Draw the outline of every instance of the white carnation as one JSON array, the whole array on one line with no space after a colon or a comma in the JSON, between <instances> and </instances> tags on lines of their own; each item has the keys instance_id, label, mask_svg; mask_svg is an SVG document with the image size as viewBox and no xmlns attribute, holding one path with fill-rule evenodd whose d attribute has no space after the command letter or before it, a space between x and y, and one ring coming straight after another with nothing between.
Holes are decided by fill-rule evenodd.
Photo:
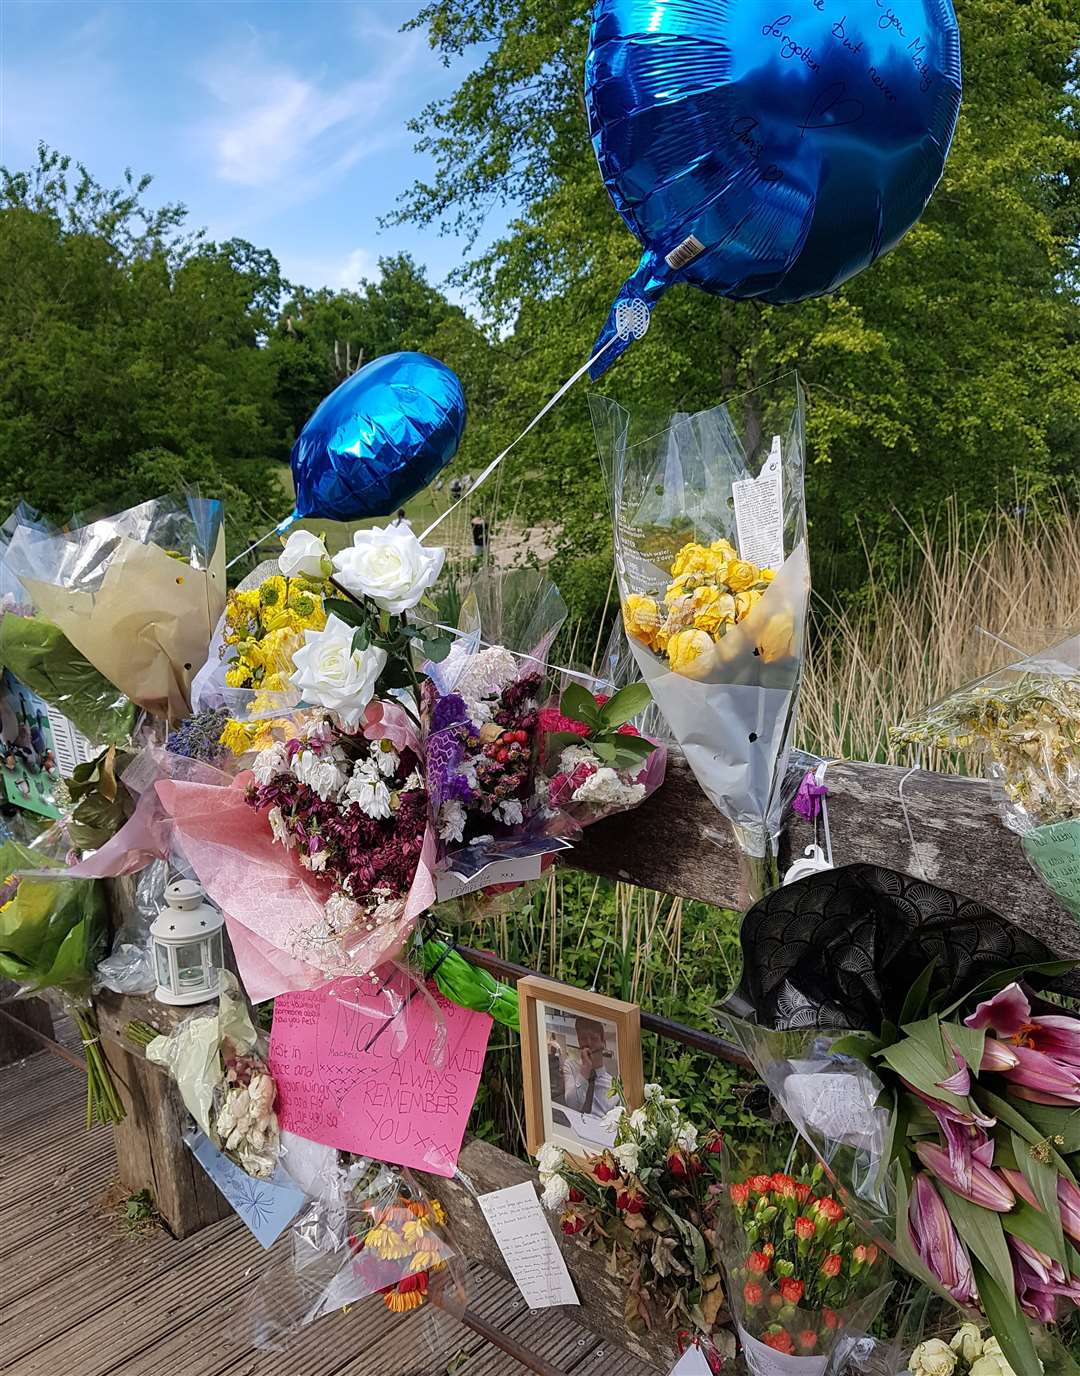
<instances>
[{"instance_id":1,"label":"white carnation","mask_svg":"<svg viewBox=\"0 0 1080 1376\"><path fill-rule=\"evenodd\" d=\"M334 798L345 784L345 775L334 758L325 753L317 754L311 750L300 750L295 756L292 763L292 770L298 781L308 786L324 801Z\"/></svg>"},{"instance_id":2,"label":"white carnation","mask_svg":"<svg viewBox=\"0 0 1080 1376\"><path fill-rule=\"evenodd\" d=\"M495 816L504 824L510 826L516 826L521 824L523 819L522 805L520 801L515 799L507 799L500 803L495 810Z\"/></svg>"},{"instance_id":3,"label":"white carnation","mask_svg":"<svg viewBox=\"0 0 1080 1376\"><path fill-rule=\"evenodd\" d=\"M561 1175L552 1174L543 1189L542 1202L545 1208L553 1212L562 1210L569 1200L570 1188L567 1182Z\"/></svg>"},{"instance_id":4,"label":"white carnation","mask_svg":"<svg viewBox=\"0 0 1080 1376\"><path fill-rule=\"evenodd\" d=\"M599 758L587 746L571 744L565 747L559 757L559 771L571 775L580 764L585 764L595 768L600 766Z\"/></svg>"},{"instance_id":5,"label":"white carnation","mask_svg":"<svg viewBox=\"0 0 1080 1376\"><path fill-rule=\"evenodd\" d=\"M537 1157L538 1167L541 1177L546 1177L558 1173L564 1164L565 1155L562 1149L553 1143L544 1142Z\"/></svg>"},{"instance_id":6,"label":"white carnation","mask_svg":"<svg viewBox=\"0 0 1080 1376\"><path fill-rule=\"evenodd\" d=\"M613 1148L613 1153L620 1168L625 1174L631 1175L637 1172L639 1164L639 1148L635 1142L627 1142Z\"/></svg>"},{"instance_id":7,"label":"white carnation","mask_svg":"<svg viewBox=\"0 0 1080 1376\"><path fill-rule=\"evenodd\" d=\"M572 800L598 807L612 806L626 808L634 806L645 797L645 786L641 784L624 784L616 770L604 766L589 776L572 794Z\"/></svg>"},{"instance_id":8,"label":"white carnation","mask_svg":"<svg viewBox=\"0 0 1080 1376\"><path fill-rule=\"evenodd\" d=\"M459 842L463 840L466 817L464 806L459 800L454 799L443 803L439 809L438 820L438 835L441 840Z\"/></svg>"}]
</instances>

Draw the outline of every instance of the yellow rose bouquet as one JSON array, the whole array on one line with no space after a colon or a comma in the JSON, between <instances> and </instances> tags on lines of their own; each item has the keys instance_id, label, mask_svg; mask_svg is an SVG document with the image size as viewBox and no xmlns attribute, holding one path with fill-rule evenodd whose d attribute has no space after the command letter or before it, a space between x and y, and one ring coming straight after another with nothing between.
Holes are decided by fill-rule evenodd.
<instances>
[{"instance_id":1,"label":"yellow rose bouquet","mask_svg":"<svg viewBox=\"0 0 1080 1376\"><path fill-rule=\"evenodd\" d=\"M666 429L637 440L628 411L602 398L591 398L594 427L612 491L616 564L624 629L641 673L708 797L730 822L747 860L747 884L753 895L775 878L775 841L780 829L783 784L793 732L802 668L809 581L803 489L804 450L801 393L793 376L711 411L674 417Z\"/></svg>"}]
</instances>

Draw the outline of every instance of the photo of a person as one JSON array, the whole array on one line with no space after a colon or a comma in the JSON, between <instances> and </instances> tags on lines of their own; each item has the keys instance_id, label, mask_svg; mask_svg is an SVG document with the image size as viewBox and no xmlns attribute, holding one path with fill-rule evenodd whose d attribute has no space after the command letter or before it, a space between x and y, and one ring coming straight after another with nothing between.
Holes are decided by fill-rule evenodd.
<instances>
[{"instance_id":1,"label":"photo of a person","mask_svg":"<svg viewBox=\"0 0 1080 1376\"><path fill-rule=\"evenodd\" d=\"M559 1008L546 1003L541 1005L547 1048L546 1088L553 1128L566 1130L576 1140L596 1151L614 1145L615 1129L605 1125L606 1115L623 1104L620 1086L618 1031L614 1023Z\"/></svg>"}]
</instances>

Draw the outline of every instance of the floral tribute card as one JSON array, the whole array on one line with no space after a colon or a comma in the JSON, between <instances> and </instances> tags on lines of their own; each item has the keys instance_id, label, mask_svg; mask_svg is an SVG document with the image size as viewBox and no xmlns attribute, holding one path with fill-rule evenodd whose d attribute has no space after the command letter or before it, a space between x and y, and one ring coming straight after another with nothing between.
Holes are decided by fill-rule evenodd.
<instances>
[{"instance_id":1,"label":"floral tribute card","mask_svg":"<svg viewBox=\"0 0 1080 1376\"><path fill-rule=\"evenodd\" d=\"M429 986L421 990L399 971L383 969L366 977L341 979L315 990L287 994L276 998L269 1061L278 1086L278 1117L282 1129L330 1146L447 1177L454 1173L467 1121L477 1094L492 1022L488 1015L459 1008Z\"/></svg>"},{"instance_id":2,"label":"floral tribute card","mask_svg":"<svg viewBox=\"0 0 1080 1376\"><path fill-rule=\"evenodd\" d=\"M268 1249L292 1221L306 1201L305 1191L294 1182L280 1165L270 1179L258 1179L251 1176L222 1152L200 1131L194 1131L185 1137L185 1143L203 1168L263 1248Z\"/></svg>"}]
</instances>

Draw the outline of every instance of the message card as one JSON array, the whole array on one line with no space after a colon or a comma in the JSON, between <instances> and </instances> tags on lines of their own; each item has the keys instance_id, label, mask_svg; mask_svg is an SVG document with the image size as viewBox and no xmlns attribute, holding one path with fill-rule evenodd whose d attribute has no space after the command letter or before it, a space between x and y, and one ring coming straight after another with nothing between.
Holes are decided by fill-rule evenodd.
<instances>
[{"instance_id":1,"label":"message card","mask_svg":"<svg viewBox=\"0 0 1080 1376\"><path fill-rule=\"evenodd\" d=\"M477 1200L510 1272L530 1309L564 1305L577 1305L579 1301L568 1270L532 1182L526 1182L479 1196Z\"/></svg>"},{"instance_id":2,"label":"message card","mask_svg":"<svg viewBox=\"0 0 1080 1376\"><path fill-rule=\"evenodd\" d=\"M185 1142L208 1175L264 1249L269 1248L296 1216L306 1201L306 1194L279 1165L270 1179L254 1179L222 1152L199 1130L185 1137Z\"/></svg>"},{"instance_id":3,"label":"message card","mask_svg":"<svg viewBox=\"0 0 1080 1376\"><path fill-rule=\"evenodd\" d=\"M361 979L341 979L315 990L285 994L276 998L269 1061L278 1086L278 1114L281 1128L330 1146L447 1177L453 1175L467 1122L479 1087L492 1019L449 1002L431 984L423 994L402 973L381 971Z\"/></svg>"}]
</instances>

